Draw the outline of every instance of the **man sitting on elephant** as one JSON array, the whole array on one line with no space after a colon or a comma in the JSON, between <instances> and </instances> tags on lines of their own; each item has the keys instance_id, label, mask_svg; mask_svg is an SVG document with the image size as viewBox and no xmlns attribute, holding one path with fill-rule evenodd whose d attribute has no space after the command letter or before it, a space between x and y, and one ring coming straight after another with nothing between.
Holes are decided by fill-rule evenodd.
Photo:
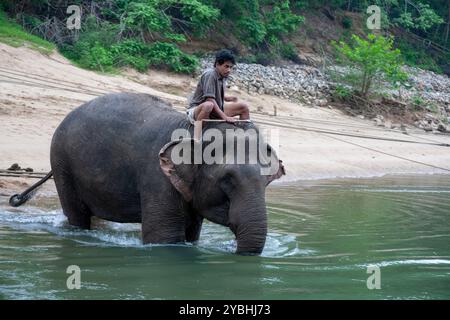
<instances>
[{"instance_id":1,"label":"man sitting on elephant","mask_svg":"<svg viewBox=\"0 0 450 320\"><path fill-rule=\"evenodd\" d=\"M237 97L224 95L226 80L235 65L235 57L231 51L225 49L217 52L215 59L214 68L208 69L202 74L195 91L190 99L187 114L189 121L193 124L197 121L201 121L204 119L221 119L231 123L235 121L234 116L240 115L240 120L249 120L249 108L247 104L238 100Z\"/></svg>"}]
</instances>

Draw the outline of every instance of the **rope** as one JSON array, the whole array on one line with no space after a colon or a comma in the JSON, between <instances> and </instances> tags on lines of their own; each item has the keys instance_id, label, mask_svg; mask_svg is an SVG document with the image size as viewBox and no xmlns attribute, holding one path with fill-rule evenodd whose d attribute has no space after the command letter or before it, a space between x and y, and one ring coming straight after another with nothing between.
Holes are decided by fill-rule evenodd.
<instances>
[{"instance_id":1,"label":"rope","mask_svg":"<svg viewBox=\"0 0 450 320\"><path fill-rule=\"evenodd\" d=\"M285 125L280 123L276 124L264 121L259 120L255 122L271 126L288 128L296 130L309 131L319 133L324 133L336 135L353 137L360 138L377 140L395 142L409 143L418 144L430 145L446 147L450 147L450 144L442 143L431 143L407 140L397 139L391 138L387 138L372 136L360 135L340 132L328 130L324 130L318 129L314 127L304 127L306 126L301 127L290 125Z\"/></svg>"},{"instance_id":2,"label":"rope","mask_svg":"<svg viewBox=\"0 0 450 320\"><path fill-rule=\"evenodd\" d=\"M359 144L335 137L330 136L325 134L325 136L326 136L333 139L346 143L366 149L372 151L376 152L393 157L403 160L415 163L434 168L449 172L450 172L450 169L441 167L423 162L414 160L400 156L399 156L382 151L372 148L364 146Z\"/></svg>"},{"instance_id":3,"label":"rope","mask_svg":"<svg viewBox=\"0 0 450 320\"><path fill-rule=\"evenodd\" d=\"M90 88L92 92L93 91L97 91L101 93L107 92L99 88L71 81L65 80L56 79L48 77L45 77L41 75L33 73L29 73L21 72L16 70L3 67L0 67L0 71L11 74L21 76L28 78L31 78L35 80L40 80L48 82L53 82L54 84L61 85L62 83L66 83L69 84L65 86L76 86L76 89L81 89L77 86L83 86L83 88ZM108 89L111 90L115 90L116 88L109 87ZM103 83L102 86L107 87Z\"/></svg>"},{"instance_id":4,"label":"rope","mask_svg":"<svg viewBox=\"0 0 450 320\"><path fill-rule=\"evenodd\" d=\"M47 172L32 172L13 170L6 170L0 169L0 176L7 177L19 177L32 178L36 178L40 179L45 177L47 174Z\"/></svg>"},{"instance_id":5,"label":"rope","mask_svg":"<svg viewBox=\"0 0 450 320\"><path fill-rule=\"evenodd\" d=\"M86 91L70 89L54 86L46 85L41 83L37 83L32 81L28 81L18 78L1 74L0 75L0 76L8 79L12 79L12 81L10 80L0 80L2 82L6 82L18 84L21 84L33 87L37 87L47 89L54 89L73 92L89 95L98 97L102 95L95 92Z\"/></svg>"},{"instance_id":6,"label":"rope","mask_svg":"<svg viewBox=\"0 0 450 320\"><path fill-rule=\"evenodd\" d=\"M360 125L346 124L341 122L337 122L325 120L321 120L311 119L296 117L292 117L290 118L301 120L299 121L309 122L307 121L313 122L326 123L324 124L330 123L334 125L340 126L351 127L362 128L366 130L379 131L385 132L388 131L404 135L402 134L406 134L398 131L398 130L383 128L385 129L372 128L368 126ZM439 144L443 143L441 142L433 139L422 137L408 133L407 134L408 136L422 140L427 141L433 142ZM289 120L289 117L283 116L278 116L276 117L284 118L288 120Z\"/></svg>"},{"instance_id":7,"label":"rope","mask_svg":"<svg viewBox=\"0 0 450 320\"><path fill-rule=\"evenodd\" d=\"M5 177L16 177L33 178L41 179L45 176L32 175L22 174L8 174L0 173L0 176Z\"/></svg>"},{"instance_id":8,"label":"rope","mask_svg":"<svg viewBox=\"0 0 450 320\"><path fill-rule=\"evenodd\" d=\"M28 75L26 76L20 73L8 71L4 71L0 66L0 75L6 77L5 74L9 75L9 77L13 76L17 76L27 78L25 79L21 79L21 80L28 81L27 79L30 79L35 81L40 81L47 82L42 85L46 85L46 83L50 83L54 85L63 85L67 88L72 88L76 90L82 90L82 89L78 87L82 84L80 84L77 86L69 84L64 84L64 81L59 81L53 80L49 78L45 79L41 77L33 77L32 75ZM107 91L98 90L94 89L89 91L101 94L107 93L105 92Z\"/></svg>"}]
</instances>

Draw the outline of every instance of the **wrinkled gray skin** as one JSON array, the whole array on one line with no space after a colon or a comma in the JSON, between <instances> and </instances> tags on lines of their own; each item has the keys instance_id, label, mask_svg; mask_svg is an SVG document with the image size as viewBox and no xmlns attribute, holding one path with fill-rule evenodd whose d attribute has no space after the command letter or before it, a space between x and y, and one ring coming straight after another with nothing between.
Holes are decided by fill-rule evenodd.
<instances>
[{"instance_id":1,"label":"wrinkled gray skin","mask_svg":"<svg viewBox=\"0 0 450 320\"><path fill-rule=\"evenodd\" d=\"M166 103L155 97L144 94L121 94L107 95L93 100L72 111L55 131L51 146L51 163L57 190L64 213L68 218L70 224L86 229L90 228L92 215L110 221L129 223L142 223L142 237L144 243L175 243L198 240L203 219L229 227L237 238L237 252L243 254L258 254L262 252L267 234L267 220L265 200L265 189L268 183L285 173L281 165L278 174L271 177L260 175L259 165L184 164L176 166L168 160L174 145L170 145L172 131L177 128L189 128L192 137L193 128L188 122L185 115L174 110ZM233 124L223 123L211 123L207 125L221 129L235 128Z\"/></svg>"}]
</instances>

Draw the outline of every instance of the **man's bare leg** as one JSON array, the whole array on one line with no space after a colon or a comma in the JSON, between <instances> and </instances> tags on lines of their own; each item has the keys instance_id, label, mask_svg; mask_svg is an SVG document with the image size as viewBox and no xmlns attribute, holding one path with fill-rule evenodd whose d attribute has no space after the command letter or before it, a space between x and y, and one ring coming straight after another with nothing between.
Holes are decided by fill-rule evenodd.
<instances>
[{"instance_id":1,"label":"man's bare leg","mask_svg":"<svg viewBox=\"0 0 450 320\"><path fill-rule=\"evenodd\" d=\"M202 132L202 121L205 119L209 119L210 115L214 108L214 104L210 101L206 101L199 105L198 105L194 111L194 117L195 121L194 128L194 139L198 141L200 140Z\"/></svg>"},{"instance_id":2,"label":"man's bare leg","mask_svg":"<svg viewBox=\"0 0 450 320\"><path fill-rule=\"evenodd\" d=\"M233 102L225 104L224 111L227 116L233 117L238 115L240 116L240 120L249 120L250 118L249 112L249 108L247 104L243 102Z\"/></svg>"}]
</instances>

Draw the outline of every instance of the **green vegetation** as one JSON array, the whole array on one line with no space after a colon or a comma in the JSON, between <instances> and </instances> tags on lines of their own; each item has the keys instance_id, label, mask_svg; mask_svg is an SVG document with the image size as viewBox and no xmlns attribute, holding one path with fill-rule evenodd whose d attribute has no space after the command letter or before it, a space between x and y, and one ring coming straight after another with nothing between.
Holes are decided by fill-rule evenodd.
<instances>
[{"instance_id":1,"label":"green vegetation","mask_svg":"<svg viewBox=\"0 0 450 320\"><path fill-rule=\"evenodd\" d=\"M340 80L353 88L361 97L366 98L371 92L375 83L379 83L387 81L396 86L407 80L407 76L401 69L402 62L400 58L400 50L393 48L393 39L369 34L367 40L354 35L352 37L353 42L349 44L344 42L334 43L338 56L338 61L349 68L349 73L341 76Z\"/></svg>"},{"instance_id":2,"label":"green vegetation","mask_svg":"<svg viewBox=\"0 0 450 320\"><path fill-rule=\"evenodd\" d=\"M105 0L94 1L84 0L74 0L72 4L82 7L81 30L70 30L64 25L68 15L63 8L59 8L56 0L37 1L29 0L4 0L4 6L7 11L21 21L24 27L43 38L55 43L62 53L82 67L104 71L111 71L118 67L129 66L143 72L150 67L163 68L182 73L191 73L199 66L196 56L184 53L178 45L193 37L202 39L212 32L232 32L245 45L250 49L248 60L267 65L280 57L296 61L297 55L293 46L287 44L288 35L296 30L303 21L303 17L292 12L289 0L280 1L256 0Z\"/></svg>"},{"instance_id":3,"label":"green vegetation","mask_svg":"<svg viewBox=\"0 0 450 320\"><path fill-rule=\"evenodd\" d=\"M436 25L442 24L445 21L429 6L431 5L418 2L412 9L413 10L409 10L406 6L406 10L400 14L398 18L393 19L394 23L397 23L407 29L416 29L426 31Z\"/></svg>"},{"instance_id":4,"label":"green vegetation","mask_svg":"<svg viewBox=\"0 0 450 320\"><path fill-rule=\"evenodd\" d=\"M421 110L425 107L426 103L424 99L419 95L416 95L411 98L411 103L415 111L417 110Z\"/></svg>"},{"instance_id":5,"label":"green vegetation","mask_svg":"<svg viewBox=\"0 0 450 320\"><path fill-rule=\"evenodd\" d=\"M352 34L367 34L372 31L364 29L365 23L356 23L357 12L362 22L368 17L367 8L370 4L380 6L382 33L397 30L395 44L402 51L406 64L440 72L450 70L450 3L446 0L422 0L410 1L388 0L364 0L360 1L342 0L125 0L74 0L69 3L82 7L81 30L69 30L66 25L68 15L66 11L68 2L57 0L2 0L1 5L11 19L9 22L3 12L0 17L0 40L15 46L27 43L43 50L51 50L55 45L67 56L82 67L104 71L110 71L127 65L143 72L149 68L164 68L175 72L190 73L198 67L198 57L185 52L180 48L188 48L190 39L209 41L220 35L220 39L229 39L229 46L240 55L239 60L267 65L285 59L300 62L296 48L291 41L299 35L298 31L308 34L317 27L304 19L306 12L329 20L340 32L340 39L350 39ZM317 43L318 47L329 47L325 44Z\"/></svg>"},{"instance_id":6,"label":"green vegetation","mask_svg":"<svg viewBox=\"0 0 450 320\"><path fill-rule=\"evenodd\" d=\"M351 29L352 25L352 21L349 17L345 16L344 16L342 20L342 26L346 29Z\"/></svg>"},{"instance_id":7,"label":"green vegetation","mask_svg":"<svg viewBox=\"0 0 450 320\"><path fill-rule=\"evenodd\" d=\"M162 68L166 68L172 71L184 73L192 73L198 65L198 61L196 57L184 53L173 43L158 41L147 43L136 37L126 38L117 38L118 30L117 26L108 22L104 22L98 25L94 21L88 22L95 19L91 16L86 23L85 32L81 32L78 40L71 44L64 44L60 46L62 53L72 60L77 62L81 67L109 72L119 67L129 66L141 71L145 71L151 66Z\"/></svg>"},{"instance_id":8,"label":"green vegetation","mask_svg":"<svg viewBox=\"0 0 450 320\"><path fill-rule=\"evenodd\" d=\"M44 40L36 36L30 34L23 30L21 26L9 20L4 12L0 10L0 42L2 42L15 47L18 47L26 44L35 49L47 54L52 52L55 47L55 45Z\"/></svg>"},{"instance_id":9,"label":"green vegetation","mask_svg":"<svg viewBox=\"0 0 450 320\"><path fill-rule=\"evenodd\" d=\"M433 71L437 73L443 73L441 68L436 61L425 49L418 46L414 46L403 40L397 41L397 47L401 50L404 61L407 65L421 68L422 69L429 70Z\"/></svg>"}]
</instances>

